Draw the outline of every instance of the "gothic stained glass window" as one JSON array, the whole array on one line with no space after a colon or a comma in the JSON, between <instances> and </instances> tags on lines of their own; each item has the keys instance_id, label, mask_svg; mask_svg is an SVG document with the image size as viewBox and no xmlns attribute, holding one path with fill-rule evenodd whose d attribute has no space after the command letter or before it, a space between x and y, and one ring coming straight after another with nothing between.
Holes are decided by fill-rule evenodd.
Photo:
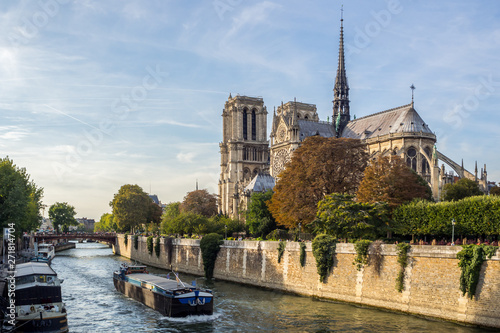
<instances>
[{"instance_id":1,"label":"gothic stained glass window","mask_svg":"<svg viewBox=\"0 0 500 333\"><path fill-rule=\"evenodd\" d=\"M406 157L406 161L407 165L415 171L417 170L417 160L416 155L417 157L417 152L415 148L411 147L407 150Z\"/></svg>"}]
</instances>

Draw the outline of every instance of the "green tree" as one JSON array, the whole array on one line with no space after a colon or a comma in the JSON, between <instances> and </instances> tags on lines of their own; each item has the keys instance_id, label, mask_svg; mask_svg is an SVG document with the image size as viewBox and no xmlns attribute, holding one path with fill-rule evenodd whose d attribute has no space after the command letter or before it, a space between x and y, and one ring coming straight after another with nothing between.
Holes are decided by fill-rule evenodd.
<instances>
[{"instance_id":1,"label":"green tree","mask_svg":"<svg viewBox=\"0 0 500 333\"><path fill-rule=\"evenodd\" d=\"M168 204L167 204L164 211L162 215L161 226L161 232L165 234L174 234L179 232L173 232L171 231L174 220L176 218L180 215L180 202L172 202Z\"/></svg>"},{"instance_id":2,"label":"green tree","mask_svg":"<svg viewBox=\"0 0 500 333\"><path fill-rule=\"evenodd\" d=\"M16 235L20 235L21 233L36 230L40 226L42 218L40 214L40 209L42 205L43 188L39 188L30 178L30 174L27 174L26 169L17 167L12 160L7 157L0 159L0 227L7 227L11 223L15 224Z\"/></svg>"},{"instance_id":3,"label":"green tree","mask_svg":"<svg viewBox=\"0 0 500 333\"><path fill-rule=\"evenodd\" d=\"M144 192L140 186L127 184L122 186L114 196L113 200L109 203L113 211L114 221L117 227L117 231L128 231L135 227L139 226L148 222L148 216L151 205L151 198Z\"/></svg>"},{"instance_id":4,"label":"green tree","mask_svg":"<svg viewBox=\"0 0 500 333\"><path fill-rule=\"evenodd\" d=\"M195 214L199 214L208 217L210 217L217 214L217 200L215 195L210 193L205 189L201 190L197 190L187 193L180 207L181 212L190 212Z\"/></svg>"},{"instance_id":5,"label":"green tree","mask_svg":"<svg viewBox=\"0 0 500 333\"><path fill-rule=\"evenodd\" d=\"M466 178L461 178L458 182L451 184L446 184L444 187L442 199L445 201L456 201L468 197L481 195L485 194L479 189L479 185L474 181Z\"/></svg>"},{"instance_id":6,"label":"green tree","mask_svg":"<svg viewBox=\"0 0 500 333\"><path fill-rule=\"evenodd\" d=\"M265 192L256 192L251 195L250 202L246 214L246 225L249 231L253 236L258 237L263 237L268 234L276 228L276 223L273 217L268 208L268 204L271 199L273 194L272 190Z\"/></svg>"},{"instance_id":7,"label":"green tree","mask_svg":"<svg viewBox=\"0 0 500 333\"><path fill-rule=\"evenodd\" d=\"M363 179L360 184L357 194L357 199L361 202L371 203L378 202L384 202L388 203L390 208L393 209L401 204L409 202L416 198L432 200L432 192L426 181L406 165L404 161L398 156L385 156L379 158L372 163L365 169Z\"/></svg>"},{"instance_id":8,"label":"green tree","mask_svg":"<svg viewBox=\"0 0 500 333\"><path fill-rule=\"evenodd\" d=\"M325 197L318 205L317 218L313 223L315 233L322 233L332 235L337 238L375 238L389 229L388 208L386 203L365 203L353 201L354 196L335 193Z\"/></svg>"},{"instance_id":9,"label":"green tree","mask_svg":"<svg viewBox=\"0 0 500 333\"><path fill-rule=\"evenodd\" d=\"M66 232L69 230L69 226L74 226L78 225L78 223L74 216L76 215L75 208L67 203L65 202L61 203L57 202L50 206L49 211L49 217L52 221L55 230L62 232Z\"/></svg>"},{"instance_id":10,"label":"green tree","mask_svg":"<svg viewBox=\"0 0 500 333\"><path fill-rule=\"evenodd\" d=\"M274 190L274 194L269 205L269 209L276 220L277 224L292 228L297 228L299 222L307 230L310 223L315 219L317 208L317 203L327 195L333 193L340 193L355 194L363 175L363 171L367 164L368 156L365 145L360 140L340 138L326 138L318 136L306 138L301 146L295 150L285 170L281 172Z\"/></svg>"},{"instance_id":11,"label":"green tree","mask_svg":"<svg viewBox=\"0 0 500 333\"><path fill-rule=\"evenodd\" d=\"M493 186L495 187L491 188L490 193L490 195L493 195L500 196L500 187L498 186Z\"/></svg>"},{"instance_id":12,"label":"green tree","mask_svg":"<svg viewBox=\"0 0 500 333\"><path fill-rule=\"evenodd\" d=\"M95 223L94 227L94 231L99 231L108 232L115 231L117 230L117 226L115 222L114 221L113 214L109 213L104 213L101 217L99 222Z\"/></svg>"}]
</instances>

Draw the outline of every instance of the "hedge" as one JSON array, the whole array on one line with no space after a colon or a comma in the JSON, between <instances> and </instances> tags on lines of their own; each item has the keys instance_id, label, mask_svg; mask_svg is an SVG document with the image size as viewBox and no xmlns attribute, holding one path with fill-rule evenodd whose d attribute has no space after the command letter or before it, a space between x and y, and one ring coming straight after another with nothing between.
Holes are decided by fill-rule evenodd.
<instances>
[{"instance_id":1,"label":"hedge","mask_svg":"<svg viewBox=\"0 0 500 333\"><path fill-rule=\"evenodd\" d=\"M450 236L452 231L452 220L456 220L455 229L455 235L494 236L500 236L500 196L475 196L456 201L435 203L419 200L401 206L394 210L393 214L393 218L397 225L397 232L403 235L425 235Z\"/></svg>"}]
</instances>

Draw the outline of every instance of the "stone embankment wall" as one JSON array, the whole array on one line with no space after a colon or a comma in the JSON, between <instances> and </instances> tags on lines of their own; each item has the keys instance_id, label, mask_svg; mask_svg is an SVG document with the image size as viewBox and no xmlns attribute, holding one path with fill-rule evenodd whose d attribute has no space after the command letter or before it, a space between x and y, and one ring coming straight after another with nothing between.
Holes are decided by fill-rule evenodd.
<instances>
[{"instance_id":1,"label":"stone embankment wall","mask_svg":"<svg viewBox=\"0 0 500 333\"><path fill-rule=\"evenodd\" d=\"M500 260L499 253L483 264L475 298L471 300L461 295L459 288L459 278L461 273L456 255L462 247L430 246L412 246L409 252L409 263L407 267L404 292L400 293L395 289L396 279L400 267L397 261L395 245L382 245L383 257L378 271L371 263L359 272L353 264L355 253L353 244L337 244L334 266L324 284L320 283L310 242L306 244L306 263L303 268L300 264L300 243L288 242L281 263L278 263L278 242L240 241L225 241L218 255L214 272L215 278L285 291L298 294L365 305L470 324L500 328ZM124 236L119 234L117 243L113 248L115 253L152 266L198 275L204 274L199 241L186 239L162 239L160 256L156 257L155 251L149 256L145 237L140 237L137 251L133 246L133 239L129 235L128 246L124 245Z\"/></svg>"}]
</instances>

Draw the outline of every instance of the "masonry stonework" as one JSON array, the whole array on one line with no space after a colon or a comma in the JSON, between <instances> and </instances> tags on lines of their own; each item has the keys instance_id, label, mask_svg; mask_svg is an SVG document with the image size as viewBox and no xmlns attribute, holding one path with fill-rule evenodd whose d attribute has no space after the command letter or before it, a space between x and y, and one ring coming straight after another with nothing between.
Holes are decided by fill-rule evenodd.
<instances>
[{"instance_id":1,"label":"masonry stonework","mask_svg":"<svg viewBox=\"0 0 500 333\"><path fill-rule=\"evenodd\" d=\"M288 242L281 263L278 263L278 242L240 241L224 241L215 263L214 278L290 292L302 295L353 303L470 324L500 328L500 257L498 253L483 264L475 298L471 300L462 296L459 287L460 270L456 256L462 247L428 246L412 246L409 253L410 261L406 271L405 289L401 294L395 290L396 278L399 271L395 245L382 245L383 258L379 270L370 263L359 272L353 264L355 253L353 244L337 244L333 269L324 283L320 283L310 242L306 244L306 262L304 268L300 264L300 243ZM133 246L133 239L129 235L128 246L124 245L124 235L119 235L113 249L114 253L151 266L204 276L203 263L198 240L180 239L172 239L171 254L166 239L161 239L161 249L159 258L154 252L150 255L147 250L146 237L139 237L139 245L137 251Z\"/></svg>"}]
</instances>

